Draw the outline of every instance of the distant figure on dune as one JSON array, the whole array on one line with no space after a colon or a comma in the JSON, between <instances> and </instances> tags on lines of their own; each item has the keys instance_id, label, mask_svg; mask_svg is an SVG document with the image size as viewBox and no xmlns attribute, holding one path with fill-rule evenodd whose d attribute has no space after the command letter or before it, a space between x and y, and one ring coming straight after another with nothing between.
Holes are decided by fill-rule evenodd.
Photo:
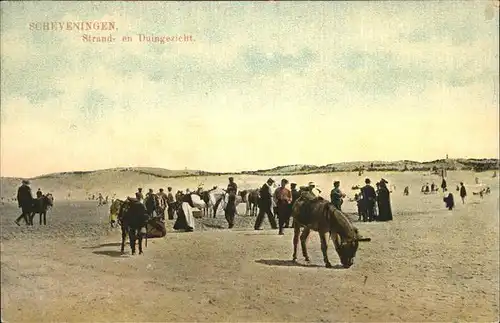
<instances>
[{"instance_id":1,"label":"distant figure on dune","mask_svg":"<svg viewBox=\"0 0 500 323\"><path fill-rule=\"evenodd\" d=\"M431 188L431 192L434 192L436 187L435 183L433 182L432 181Z\"/></svg>"},{"instance_id":2,"label":"distant figure on dune","mask_svg":"<svg viewBox=\"0 0 500 323\"><path fill-rule=\"evenodd\" d=\"M444 193L447 189L447 183L444 177L443 177L441 185L441 187Z\"/></svg>"},{"instance_id":3,"label":"distant figure on dune","mask_svg":"<svg viewBox=\"0 0 500 323\"><path fill-rule=\"evenodd\" d=\"M98 206L102 206L103 204L103 197L101 193L99 193L98 196Z\"/></svg>"},{"instance_id":4,"label":"distant figure on dune","mask_svg":"<svg viewBox=\"0 0 500 323\"><path fill-rule=\"evenodd\" d=\"M406 186L403 193L404 196L408 196L409 194L409 188L410 187Z\"/></svg>"},{"instance_id":5,"label":"distant figure on dune","mask_svg":"<svg viewBox=\"0 0 500 323\"><path fill-rule=\"evenodd\" d=\"M497 173L495 170L492 177L495 178L497 177Z\"/></svg>"},{"instance_id":6,"label":"distant figure on dune","mask_svg":"<svg viewBox=\"0 0 500 323\"><path fill-rule=\"evenodd\" d=\"M464 205L465 202L465 198L467 195L466 189L462 181L460 184L460 196Z\"/></svg>"},{"instance_id":7,"label":"distant figure on dune","mask_svg":"<svg viewBox=\"0 0 500 323\"><path fill-rule=\"evenodd\" d=\"M479 184L479 178L477 177L475 177L475 184Z\"/></svg>"},{"instance_id":8,"label":"distant figure on dune","mask_svg":"<svg viewBox=\"0 0 500 323\"><path fill-rule=\"evenodd\" d=\"M448 210L453 210L454 206L454 199L453 194L445 189L444 193L443 201L445 202L446 208L450 209Z\"/></svg>"}]
</instances>

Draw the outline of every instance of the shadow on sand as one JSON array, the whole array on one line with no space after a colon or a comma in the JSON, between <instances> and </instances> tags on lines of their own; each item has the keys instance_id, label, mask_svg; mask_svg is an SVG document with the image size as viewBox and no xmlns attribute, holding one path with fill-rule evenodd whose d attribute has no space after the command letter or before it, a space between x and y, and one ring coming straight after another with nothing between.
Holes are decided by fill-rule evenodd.
<instances>
[{"instance_id":1,"label":"shadow on sand","mask_svg":"<svg viewBox=\"0 0 500 323\"><path fill-rule=\"evenodd\" d=\"M103 247L119 247L121 246L121 242L116 242L118 243L106 243L95 246L89 247L82 247L82 249L97 249ZM130 243L127 241L126 240L125 245L127 245Z\"/></svg>"},{"instance_id":2,"label":"shadow on sand","mask_svg":"<svg viewBox=\"0 0 500 323\"><path fill-rule=\"evenodd\" d=\"M301 267L320 268L325 268L325 266L322 266L314 264L304 264L292 261L292 260L269 259L261 259L259 260L255 260L256 263L258 263L270 266L276 266L291 267L295 266L296 267ZM340 265L336 265L331 268L334 269L345 269Z\"/></svg>"},{"instance_id":3,"label":"shadow on sand","mask_svg":"<svg viewBox=\"0 0 500 323\"><path fill-rule=\"evenodd\" d=\"M116 257L120 258L125 256L119 251L111 250L105 250L103 251L93 251L94 254L100 255L104 255L112 257Z\"/></svg>"}]
</instances>

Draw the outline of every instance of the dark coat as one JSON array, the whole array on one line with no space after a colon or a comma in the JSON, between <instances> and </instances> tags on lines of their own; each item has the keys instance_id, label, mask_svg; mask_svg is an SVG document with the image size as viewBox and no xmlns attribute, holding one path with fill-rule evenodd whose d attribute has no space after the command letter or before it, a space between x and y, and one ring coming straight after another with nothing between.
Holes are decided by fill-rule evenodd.
<instances>
[{"instance_id":1,"label":"dark coat","mask_svg":"<svg viewBox=\"0 0 500 323\"><path fill-rule=\"evenodd\" d=\"M389 221L393 219L391 206L390 199L390 193L387 187L381 187L379 191L378 200L378 205L379 209L378 220L381 221Z\"/></svg>"},{"instance_id":2,"label":"dark coat","mask_svg":"<svg viewBox=\"0 0 500 323\"><path fill-rule=\"evenodd\" d=\"M272 204L272 196L270 192L269 186L266 184L265 184L261 187L260 192L260 196L259 203L261 207L270 207Z\"/></svg>"},{"instance_id":3,"label":"dark coat","mask_svg":"<svg viewBox=\"0 0 500 323\"><path fill-rule=\"evenodd\" d=\"M18 188L17 199L19 208L20 207L32 207L33 205L34 200L32 194L31 188L27 185L23 185Z\"/></svg>"}]
</instances>

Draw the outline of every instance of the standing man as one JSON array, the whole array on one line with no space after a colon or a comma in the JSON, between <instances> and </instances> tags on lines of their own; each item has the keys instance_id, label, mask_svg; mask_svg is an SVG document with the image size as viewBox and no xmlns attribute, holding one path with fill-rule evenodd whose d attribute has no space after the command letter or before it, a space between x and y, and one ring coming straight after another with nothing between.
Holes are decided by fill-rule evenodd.
<instances>
[{"instance_id":1,"label":"standing man","mask_svg":"<svg viewBox=\"0 0 500 323\"><path fill-rule=\"evenodd\" d=\"M374 218L374 210L376 198L376 193L374 188L370 185L371 181L368 177L364 180L366 185L362 188L361 189L361 194L363 198L363 203L362 203L364 211L363 213L364 219L363 217L363 222L367 221L372 222Z\"/></svg>"},{"instance_id":2,"label":"standing man","mask_svg":"<svg viewBox=\"0 0 500 323\"><path fill-rule=\"evenodd\" d=\"M331 202L337 209L341 211L341 207L343 203L343 198L345 198L345 194L341 192L340 188L340 181L334 181L333 186L334 184L334 187L331 192L330 196L331 200Z\"/></svg>"},{"instance_id":3,"label":"standing man","mask_svg":"<svg viewBox=\"0 0 500 323\"><path fill-rule=\"evenodd\" d=\"M168 192L167 196L168 214L168 218L169 220L173 220L174 218L174 206L175 200L174 196L172 192L172 187L169 187L167 188Z\"/></svg>"},{"instance_id":4,"label":"standing man","mask_svg":"<svg viewBox=\"0 0 500 323\"><path fill-rule=\"evenodd\" d=\"M228 198L226 206L224 211L226 220L227 220L228 224L228 228L230 229L234 227L234 220L236 213L236 194L234 194L232 190L231 193L228 194Z\"/></svg>"},{"instance_id":5,"label":"standing man","mask_svg":"<svg viewBox=\"0 0 500 323\"><path fill-rule=\"evenodd\" d=\"M230 194L230 193L237 194L238 187L236 183L235 184L234 179L233 177L229 177L228 179L229 181L226 192Z\"/></svg>"},{"instance_id":6,"label":"standing man","mask_svg":"<svg viewBox=\"0 0 500 323\"><path fill-rule=\"evenodd\" d=\"M464 182L460 182L460 196L464 205L465 201L465 198L467 195L466 189L463 183Z\"/></svg>"},{"instance_id":7,"label":"standing man","mask_svg":"<svg viewBox=\"0 0 500 323\"><path fill-rule=\"evenodd\" d=\"M144 202L144 196L142 190L142 188L138 188L138 191L136 193L136 198L137 198L139 202L143 204Z\"/></svg>"},{"instance_id":8,"label":"standing man","mask_svg":"<svg viewBox=\"0 0 500 323\"><path fill-rule=\"evenodd\" d=\"M26 224L29 225L29 218L33 205L33 198L31 189L29 185L30 184L28 180L23 180L21 185L18 189L17 195L18 207L22 209L22 214L14 222L19 226L19 222L23 217Z\"/></svg>"},{"instance_id":9,"label":"standing man","mask_svg":"<svg viewBox=\"0 0 500 323\"><path fill-rule=\"evenodd\" d=\"M292 194L290 190L285 186L290 182L283 178L281 182L281 186L276 190L277 206L277 210L279 229L279 235L284 235L283 229L285 224L289 222L290 216L290 206L292 203Z\"/></svg>"},{"instance_id":10,"label":"standing man","mask_svg":"<svg viewBox=\"0 0 500 323\"><path fill-rule=\"evenodd\" d=\"M265 184L261 188L259 192L260 193L259 206L259 213L256 220L254 227L255 230L260 230L260 227L264 218L264 215L267 214L269 222L271 225L272 229L277 229L277 225L272 213L271 209L272 205L272 186L275 180L269 178Z\"/></svg>"}]
</instances>

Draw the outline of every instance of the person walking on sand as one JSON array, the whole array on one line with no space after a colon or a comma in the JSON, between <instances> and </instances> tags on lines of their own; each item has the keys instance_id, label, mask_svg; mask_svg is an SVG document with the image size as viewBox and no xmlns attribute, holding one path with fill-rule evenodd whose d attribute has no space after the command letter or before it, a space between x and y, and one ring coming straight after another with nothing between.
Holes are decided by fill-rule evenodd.
<instances>
[{"instance_id":1,"label":"person walking on sand","mask_svg":"<svg viewBox=\"0 0 500 323\"><path fill-rule=\"evenodd\" d=\"M30 186L30 182L27 180L23 180L21 185L18 189L17 196L18 206L22 211L21 215L14 221L19 227L19 221L23 218L25 221L26 225L29 225L29 217L32 210L34 201L31 190Z\"/></svg>"},{"instance_id":2,"label":"person walking on sand","mask_svg":"<svg viewBox=\"0 0 500 323\"><path fill-rule=\"evenodd\" d=\"M460 182L460 196L464 205L465 201L465 198L467 195L466 189L463 183L464 182Z\"/></svg>"},{"instance_id":3,"label":"person walking on sand","mask_svg":"<svg viewBox=\"0 0 500 323\"><path fill-rule=\"evenodd\" d=\"M277 229L277 225L271 210L272 204L272 199L273 195L272 188L274 181L273 179L269 178L265 184L261 188L259 192L260 193L259 206L259 213L256 219L254 226L254 230L260 230L260 227L264 219L264 215L268 214L267 215L270 224L273 229Z\"/></svg>"}]
</instances>

